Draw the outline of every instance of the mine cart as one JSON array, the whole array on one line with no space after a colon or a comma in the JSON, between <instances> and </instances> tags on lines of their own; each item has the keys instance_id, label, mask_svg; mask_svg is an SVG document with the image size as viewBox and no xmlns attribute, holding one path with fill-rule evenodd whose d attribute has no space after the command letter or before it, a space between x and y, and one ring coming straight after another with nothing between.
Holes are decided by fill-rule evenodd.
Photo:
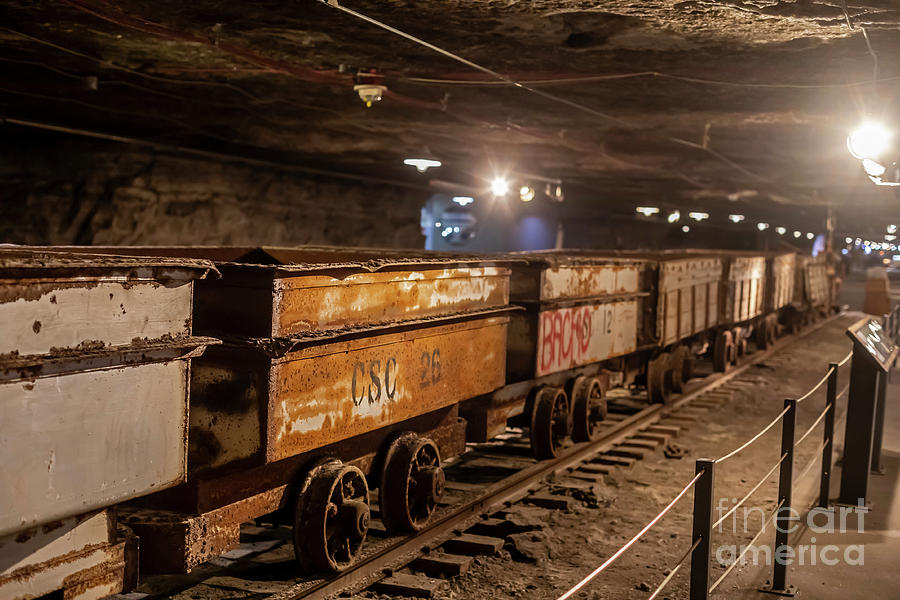
<instances>
[{"instance_id":1,"label":"mine cart","mask_svg":"<svg viewBox=\"0 0 900 600\"><path fill-rule=\"evenodd\" d=\"M195 305L197 330L223 338L224 343L195 362L192 374L187 483L143 500L122 518L142 539L142 569L148 572L182 572L238 545L240 523L267 515L293 524L296 557L306 571L340 570L355 561L366 536L370 518L369 488L379 487L380 518L388 532L419 530L428 522L444 489L441 461L465 449L465 424L458 416L458 402L493 391L504 383L509 302L509 269L501 263L450 255L322 248L169 249L165 252L213 257L223 277L198 286Z\"/></svg>"},{"instance_id":2,"label":"mine cart","mask_svg":"<svg viewBox=\"0 0 900 600\"><path fill-rule=\"evenodd\" d=\"M792 324L796 329L806 322L812 321L827 314L831 303L831 277L828 272L828 268L824 253L816 257L797 255L797 264L794 287L794 300L795 318Z\"/></svg>"},{"instance_id":3,"label":"mine cart","mask_svg":"<svg viewBox=\"0 0 900 600\"><path fill-rule=\"evenodd\" d=\"M135 537L116 527L114 504L182 483L186 478L189 361L215 340L192 336L192 291L194 281L214 269L210 261L89 255L10 247L0 249L0 491L0 598L32 598L59 591L67 598L92 599L119 592L133 582Z\"/></svg>"},{"instance_id":4,"label":"mine cart","mask_svg":"<svg viewBox=\"0 0 900 600\"><path fill-rule=\"evenodd\" d=\"M507 352L507 385L489 396L470 400L463 405L463 413L468 422L468 433L470 441L484 441L504 431L508 421L514 420L531 429L532 450L539 459L556 455L564 438L571 434L577 442L591 439L606 411L605 393L610 386L620 384L633 372L638 350L654 347L646 321L651 299L652 264L644 261L564 251L515 254L522 262L512 263L511 300L526 309L511 314Z\"/></svg>"},{"instance_id":5,"label":"mine cart","mask_svg":"<svg viewBox=\"0 0 900 600\"><path fill-rule=\"evenodd\" d=\"M759 348L764 349L772 345L777 338L782 325L791 319L792 305L794 299L795 271L798 256L793 252L771 252L766 254L766 283L764 289L764 316L758 320L755 329L755 342Z\"/></svg>"}]
</instances>

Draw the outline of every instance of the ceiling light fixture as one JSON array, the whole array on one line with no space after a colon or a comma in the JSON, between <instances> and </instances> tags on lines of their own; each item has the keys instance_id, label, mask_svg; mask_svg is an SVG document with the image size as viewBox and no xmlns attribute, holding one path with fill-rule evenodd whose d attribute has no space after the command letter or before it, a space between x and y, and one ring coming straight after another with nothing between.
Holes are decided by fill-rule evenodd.
<instances>
[{"instance_id":1,"label":"ceiling light fixture","mask_svg":"<svg viewBox=\"0 0 900 600\"><path fill-rule=\"evenodd\" d=\"M496 197L500 197L504 196L508 193L509 189L509 183L505 178L501 177L495 177L491 183L491 193Z\"/></svg>"},{"instance_id":2,"label":"ceiling light fixture","mask_svg":"<svg viewBox=\"0 0 900 600\"><path fill-rule=\"evenodd\" d=\"M785 227L779 226L775 228L775 231L780 235L784 235L786 232L787 231Z\"/></svg>"},{"instance_id":3,"label":"ceiling light fixture","mask_svg":"<svg viewBox=\"0 0 900 600\"><path fill-rule=\"evenodd\" d=\"M810 240L814 239L815 235L813 234L815 233L809 232L806 234L806 238L809 240Z\"/></svg>"},{"instance_id":4,"label":"ceiling light fixture","mask_svg":"<svg viewBox=\"0 0 900 600\"><path fill-rule=\"evenodd\" d=\"M873 159L877 158L889 149L893 133L882 124L875 122L864 122L847 137L847 145L848 149L853 156L858 159Z\"/></svg>"},{"instance_id":5,"label":"ceiling light fixture","mask_svg":"<svg viewBox=\"0 0 900 600\"><path fill-rule=\"evenodd\" d=\"M709 218L709 214L705 212L690 212L689 217L698 222L702 221Z\"/></svg>"},{"instance_id":6,"label":"ceiling light fixture","mask_svg":"<svg viewBox=\"0 0 900 600\"><path fill-rule=\"evenodd\" d=\"M684 233L688 233L690 231L690 227L688 225L684 225L682 228L682 230Z\"/></svg>"},{"instance_id":7,"label":"ceiling light fixture","mask_svg":"<svg viewBox=\"0 0 900 600\"><path fill-rule=\"evenodd\" d=\"M793 233L794 238L800 238L802 234L802 232L795 230Z\"/></svg>"},{"instance_id":8,"label":"ceiling light fixture","mask_svg":"<svg viewBox=\"0 0 900 600\"><path fill-rule=\"evenodd\" d=\"M657 207L638 206L635 210L636 212L648 217L659 213L660 209Z\"/></svg>"},{"instance_id":9,"label":"ceiling light fixture","mask_svg":"<svg viewBox=\"0 0 900 600\"><path fill-rule=\"evenodd\" d=\"M681 215L679 210L673 210L667 217L667 221L670 223L675 223L680 220Z\"/></svg>"},{"instance_id":10,"label":"ceiling light fixture","mask_svg":"<svg viewBox=\"0 0 900 600\"><path fill-rule=\"evenodd\" d=\"M426 172L429 168L433 168L442 166L442 162L438 160L423 158L408 158L403 161L405 165L413 166L421 173Z\"/></svg>"},{"instance_id":11,"label":"ceiling light fixture","mask_svg":"<svg viewBox=\"0 0 900 600\"><path fill-rule=\"evenodd\" d=\"M756 225L759 231L764 231L768 229L769 228L769 224L764 222L760 222Z\"/></svg>"},{"instance_id":12,"label":"ceiling light fixture","mask_svg":"<svg viewBox=\"0 0 900 600\"><path fill-rule=\"evenodd\" d=\"M451 201L461 206L466 206L466 205L474 203L474 198L466 196L455 196L454 196Z\"/></svg>"},{"instance_id":13,"label":"ceiling light fixture","mask_svg":"<svg viewBox=\"0 0 900 600\"><path fill-rule=\"evenodd\" d=\"M521 201L526 203L532 201L535 196L535 192L534 188L526 185L521 187L519 191L519 196Z\"/></svg>"},{"instance_id":14,"label":"ceiling light fixture","mask_svg":"<svg viewBox=\"0 0 900 600\"><path fill-rule=\"evenodd\" d=\"M730 214L728 217L732 222L736 224L741 222L745 220L745 216L741 214Z\"/></svg>"},{"instance_id":15,"label":"ceiling light fixture","mask_svg":"<svg viewBox=\"0 0 900 600\"><path fill-rule=\"evenodd\" d=\"M891 234L895 234L897 231L897 225L893 224L889 224L886 228L887 233Z\"/></svg>"}]
</instances>

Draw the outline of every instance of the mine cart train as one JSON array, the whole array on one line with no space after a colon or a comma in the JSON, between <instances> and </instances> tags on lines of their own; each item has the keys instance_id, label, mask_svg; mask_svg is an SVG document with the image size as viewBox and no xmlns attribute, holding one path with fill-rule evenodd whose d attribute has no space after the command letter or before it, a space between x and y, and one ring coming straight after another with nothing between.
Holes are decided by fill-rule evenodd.
<instances>
[{"instance_id":1,"label":"mine cart train","mask_svg":"<svg viewBox=\"0 0 900 600\"><path fill-rule=\"evenodd\" d=\"M609 388L644 384L651 402L666 402L691 376L696 356L709 353L717 370L727 370L753 343L767 348L784 328L796 328L828 311L830 287L824 262L791 253L559 251L488 256L340 248L48 248L0 247L0 373L0 474L0 598L31 598L62 589L66 598L99 598L135 585L139 555L141 573L182 573L239 545L240 524L262 518L292 525L296 558L305 572L343 570L359 556L372 516L389 532L414 532L426 526L445 488L441 461L464 452L466 441L486 441L514 425L528 427L535 457L554 457L568 437L579 443L594 438L605 413Z\"/></svg>"}]
</instances>

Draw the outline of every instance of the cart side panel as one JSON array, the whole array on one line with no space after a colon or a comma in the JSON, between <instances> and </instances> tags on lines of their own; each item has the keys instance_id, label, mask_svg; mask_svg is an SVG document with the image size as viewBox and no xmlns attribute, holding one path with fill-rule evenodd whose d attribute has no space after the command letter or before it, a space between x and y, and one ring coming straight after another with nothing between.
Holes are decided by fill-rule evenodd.
<instances>
[{"instance_id":1,"label":"cart side panel","mask_svg":"<svg viewBox=\"0 0 900 600\"><path fill-rule=\"evenodd\" d=\"M804 281L807 301L811 307L821 307L826 306L829 300L829 282L826 265L823 260L813 259L809 259L806 264Z\"/></svg>"},{"instance_id":2,"label":"cart side panel","mask_svg":"<svg viewBox=\"0 0 900 600\"><path fill-rule=\"evenodd\" d=\"M503 316L474 319L458 323L311 347L287 355L285 359L274 364L270 375L266 440L266 461L276 461L417 416L494 390L504 384L508 317Z\"/></svg>"},{"instance_id":3,"label":"cart side panel","mask_svg":"<svg viewBox=\"0 0 900 600\"><path fill-rule=\"evenodd\" d=\"M355 273L344 276L313 274L275 279L274 298L274 315L271 336L285 337L306 332L382 322L414 319L507 305L509 301L509 270L497 266Z\"/></svg>"},{"instance_id":4,"label":"cart side panel","mask_svg":"<svg viewBox=\"0 0 900 600\"><path fill-rule=\"evenodd\" d=\"M728 284L730 294L726 318L730 322L737 323L752 319L762 314L764 307L764 301L766 266L766 258L762 256L731 256L730 261Z\"/></svg>"},{"instance_id":5,"label":"cart side panel","mask_svg":"<svg viewBox=\"0 0 900 600\"><path fill-rule=\"evenodd\" d=\"M541 376L579 366L601 361L633 352L637 346L638 316L638 299L634 299L541 311L538 334L538 351L536 359L536 376Z\"/></svg>"},{"instance_id":6,"label":"cart side panel","mask_svg":"<svg viewBox=\"0 0 900 600\"><path fill-rule=\"evenodd\" d=\"M661 343L666 346L701 332L715 325L717 321L718 288L721 281L722 264L721 259L714 257L692 257L682 259L661 261L660 272L660 295L664 300L657 315L660 320Z\"/></svg>"},{"instance_id":7,"label":"cart side panel","mask_svg":"<svg viewBox=\"0 0 900 600\"><path fill-rule=\"evenodd\" d=\"M0 338L0 354L15 352L22 355L50 353L55 348L72 348L80 346L119 346L129 344L136 338L155 339L165 337L191 334L191 313L192 285L189 279L176 279L164 283L148 280L129 280L126 286L114 276L102 277L0 281L0 320L3 324L3 334Z\"/></svg>"},{"instance_id":8,"label":"cart side panel","mask_svg":"<svg viewBox=\"0 0 900 600\"><path fill-rule=\"evenodd\" d=\"M113 504L180 483L185 477L188 361L177 361L60 375L24 382L0 383L0 455L6 458L0 468L5 488L0 497L0 535Z\"/></svg>"},{"instance_id":9,"label":"cart side panel","mask_svg":"<svg viewBox=\"0 0 900 600\"><path fill-rule=\"evenodd\" d=\"M787 253L775 256L773 260L772 277L771 305L766 308L771 311L776 311L792 303L793 302L796 255L792 253Z\"/></svg>"},{"instance_id":10,"label":"cart side panel","mask_svg":"<svg viewBox=\"0 0 900 600\"><path fill-rule=\"evenodd\" d=\"M540 300L545 301L580 298L598 297L639 292L640 273L643 267L640 263L630 264L609 263L611 264L589 264L547 267L542 273L541 292Z\"/></svg>"}]
</instances>

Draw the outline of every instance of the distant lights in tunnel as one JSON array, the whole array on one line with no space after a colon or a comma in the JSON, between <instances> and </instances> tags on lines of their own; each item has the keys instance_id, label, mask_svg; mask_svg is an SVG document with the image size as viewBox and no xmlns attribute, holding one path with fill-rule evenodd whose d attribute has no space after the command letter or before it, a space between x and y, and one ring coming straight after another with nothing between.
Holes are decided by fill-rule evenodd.
<instances>
[{"instance_id":1,"label":"distant lights in tunnel","mask_svg":"<svg viewBox=\"0 0 900 600\"><path fill-rule=\"evenodd\" d=\"M769 228L769 224L764 222L760 222L758 223L757 224L757 229L760 231L764 231L768 229Z\"/></svg>"},{"instance_id":2,"label":"distant lights in tunnel","mask_svg":"<svg viewBox=\"0 0 900 600\"><path fill-rule=\"evenodd\" d=\"M643 206L639 206L634 210L638 213L648 217L659 213L660 209L657 207Z\"/></svg>"},{"instance_id":3,"label":"distant lights in tunnel","mask_svg":"<svg viewBox=\"0 0 900 600\"><path fill-rule=\"evenodd\" d=\"M474 198L466 196L454 196L451 201L461 206L466 206L475 202Z\"/></svg>"},{"instance_id":4,"label":"distant lights in tunnel","mask_svg":"<svg viewBox=\"0 0 900 600\"><path fill-rule=\"evenodd\" d=\"M491 193L496 197L502 197L506 195L509 190L509 182L505 178L501 177L495 177L491 182L491 187L490 185Z\"/></svg>"},{"instance_id":5,"label":"distant lights in tunnel","mask_svg":"<svg viewBox=\"0 0 900 600\"><path fill-rule=\"evenodd\" d=\"M802 234L803 233L797 230L796 230L794 231L793 232L793 237L796 238L800 238Z\"/></svg>"},{"instance_id":6,"label":"distant lights in tunnel","mask_svg":"<svg viewBox=\"0 0 900 600\"><path fill-rule=\"evenodd\" d=\"M535 191L532 187L525 185L520 188L519 192L519 196L521 201L526 203L532 201L535 196Z\"/></svg>"},{"instance_id":7,"label":"distant lights in tunnel","mask_svg":"<svg viewBox=\"0 0 900 600\"><path fill-rule=\"evenodd\" d=\"M896 235L892 235L888 234L889 235L885 235L884 238L886 241L890 242L894 241L897 237Z\"/></svg>"},{"instance_id":8,"label":"distant lights in tunnel","mask_svg":"<svg viewBox=\"0 0 900 600\"><path fill-rule=\"evenodd\" d=\"M891 234L895 234L897 231L897 225L893 224L889 224L886 228L887 233Z\"/></svg>"},{"instance_id":9,"label":"distant lights in tunnel","mask_svg":"<svg viewBox=\"0 0 900 600\"><path fill-rule=\"evenodd\" d=\"M806 238L809 240L813 240L815 236L814 233L810 232L809 231L806 235Z\"/></svg>"},{"instance_id":10,"label":"distant lights in tunnel","mask_svg":"<svg viewBox=\"0 0 900 600\"><path fill-rule=\"evenodd\" d=\"M694 220L700 222L709 218L709 214L705 212L690 212L689 217Z\"/></svg>"},{"instance_id":11,"label":"distant lights in tunnel","mask_svg":"<svg viewBox=\"0 0 900 600\"><path fill-rule=\"evenodd\" d=\"M408 158L403 161L405 165L415 167L419 173L425 173L428 169L442 166L442 162L438 160L423 158Z\"/></svg>"},{"instance_id":12,"label":"distant lights in tunnel","mask_svg":"<svg viewBox=\"0 0 900 600\"><path fill-rule=\"evenodd\" d=\"M774 230L780 235L784 235L787 231L785 227L779 226Z\"/></svg>"},{"instance_id":13,"label":"distant lights in tunnel","mask_svg":"<svg viewBox=\"0 0 900 600\"><path fill-rule=\"evenodd\" d=\"M685 225L681 228L684 233L688 233L690 231L690 227L687 225Z\"/></svg>"},{"instance_id":14,"label":"distant lights in tunnel","mask_svg":"<svg viewBox=\"0 0 900 600\"><path fill-rule=\"evenodd\" d=\"M680 211L678 210L673 210L667 217L667 221L670 223L675 223L679 221L681 217Z\"/></svg>"},{"instance_id":15,"label":"distant lights in tunnel","mask_svg":"<svg viewBox=\"0 0 900 600\"><path fill-rule=\"evenodd\" d=\"M849 237L845 237L845 243L848 244L852 244L853 240L853 238Z\"/></svg>"},{"instance_id":16,"label":"distant lights in tunnel","mask_svg":"<svg viewBox=\"0 0 900 600\"><path fill-rule=\"evenodd\" d=\"M730 214L728 217L730 221L731 221L736 224L741 222L745 220L745 216L741 214Z\"/></svg>"},{"instance_id":17,"label":"distant lights in tunnel","mask_svg":"<svg viewBox=\"0 0 900 600\"><path fill-rule=\"evenodd\" d=\"M845 248L841 250L841 252L843 255L847 255L849 252L849 250Z\"/></svg>"}]
</instances>

